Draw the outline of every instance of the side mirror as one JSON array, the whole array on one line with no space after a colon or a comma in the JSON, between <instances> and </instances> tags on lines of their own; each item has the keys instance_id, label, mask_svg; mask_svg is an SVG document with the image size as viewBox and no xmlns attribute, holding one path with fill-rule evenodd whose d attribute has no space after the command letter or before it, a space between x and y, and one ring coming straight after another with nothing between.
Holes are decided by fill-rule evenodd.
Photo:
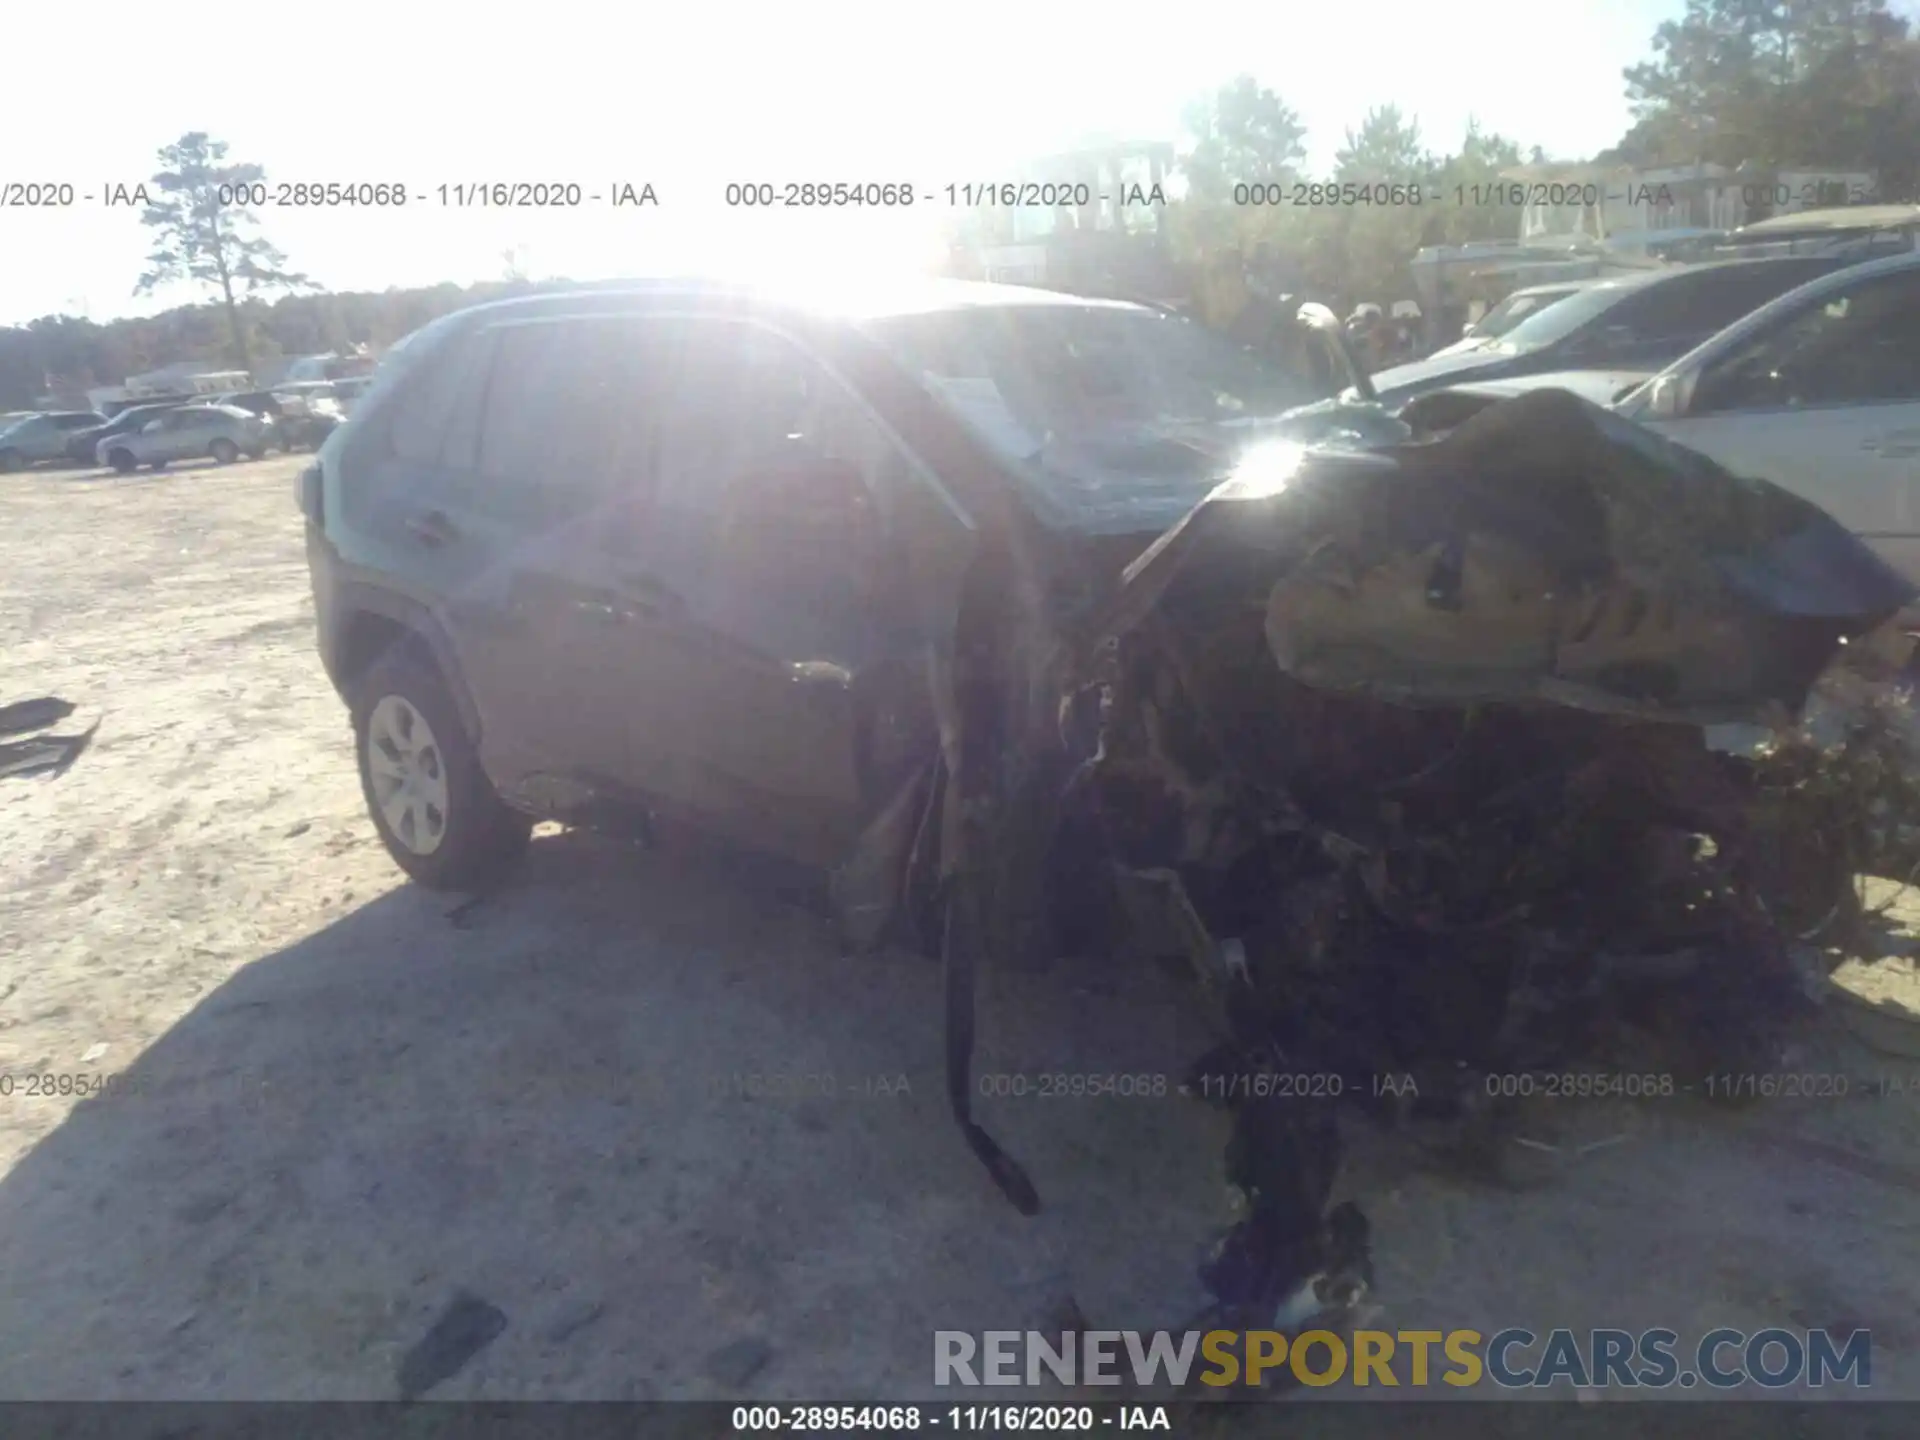
<instances>
[{"instance_id":1,"label":"side mirror","mask_svg":"<svg viewBox=\"0 0 1920 1440\"><path fill-rule=\"evenodd\" d=\"M1660 376L1651 384L1645 397L1645 412L1649 419L1678 419L1686 413L1691 398L1695 377L1692 372L1678 372Z\"/></svg>"}]
</instances>

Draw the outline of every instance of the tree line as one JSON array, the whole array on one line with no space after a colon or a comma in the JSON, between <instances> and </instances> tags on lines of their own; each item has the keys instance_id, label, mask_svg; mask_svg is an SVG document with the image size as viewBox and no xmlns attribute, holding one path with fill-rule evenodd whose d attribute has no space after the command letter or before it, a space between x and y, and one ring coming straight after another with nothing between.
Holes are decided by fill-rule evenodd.
<instances>
[{"instance_id":1,"label":"tree line","mask_svg":"<svg viewBox=\"0 0 1920 1440\"><path fill-rule=\"evenodd\" d=\"M1647 60L1622 75L1634 122L1619 142L1594 160L1646 167L1710 162L1734 167L1866 169L1878 173L1883 199L1920 200L1920 40L1884 0L1689 0L1684 15L1657 28ZM225 143L196 131L161 149L143 219L155 242L134 293L185 282L200 286L212 302L101 324L63 314L0 330L0 410L22 408L51 389L69 398L177 360L253 368L286 356L385 344L450 310L526 287L523 265L511 253L504 281L368 293L327 293L290 267L250 207L221 202L264 178L263 167L231 160ZM1243 75L1190 107L1184 196L1168 208L1175 254L1192 261L1231 250L1261 249L1287 257L1309 289L1336 296L1396 297L1412 293L1406 264L1418 247L1518 235L1520 213L1510 206L1444 204L1456 186L1486 186L1517 165L1547 159L1538 149L1472 125L1451 152L1430 152L1415 120L1390 104L1375 108L1345 136L1327 180L1371 184L1417 184L1444 203L1311 207L1235 205L1235 185L1291 185L1305 176L1306 127L1280 94Z\"/></svg>"},{"instance_id":2,"label":"tree line","mask_svg":"<svg viewBox=\"0 0 1920 1440\"><path fill-rule=\"evenodd\" d=\"M1888 10L1885 0L1689 0L1683 15L1656 28L1649 58L1622 75L1634 122L1616 145L1591 158L1594 163L1651 168L1709 163L1764 172L1797 168L1876 172L1882 201L1920 201L1920 42L1907 19ZM1177 255L1193 261L1224 249L1265 250L1290 260L1304 290L1324 296L1383 299L1413 295L1408 262L1419 247L1518 237L1522 214L1512 205L1452 204L1456 186L1493 190L1502 171L1548 159L1539 149L1470 125L1457 150L1430 153L1415 121L1390 104L1371 111L1334 156L1332 180L1387 187L1420 185L1428 204L1253 208L1233 204L1234 185L1303 181L1306 130L1282 96L1244 75L1195 106L1186 123L1196 142L1186 162L1187 197L1170 218Z\"/></svg>"}]
</instances>

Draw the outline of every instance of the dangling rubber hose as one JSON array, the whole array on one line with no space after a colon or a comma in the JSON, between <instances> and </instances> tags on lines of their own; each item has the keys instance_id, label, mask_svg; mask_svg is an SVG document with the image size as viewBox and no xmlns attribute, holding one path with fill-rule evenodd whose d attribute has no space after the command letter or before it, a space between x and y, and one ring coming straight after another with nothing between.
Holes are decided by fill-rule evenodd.
<instances>
[{"instance_id":1,"label":"dangling rubber hose","mask_svg":"<svg viewBox=\"0 0 1920 1440\"><path fill-rule=\"evenodd\" d=\"M971 1116L972 1062L975 1039L975 1002L974 973L981 930L977 905L977 879L968 875L955 876L949 886L943 928L942 953L945 993L945 1052L947 1091L953 1116L969 1146L1006 1198L1023 1216L1037 1215L1042 1203L1029 1176Z\"/></svg>"}]
</instances>

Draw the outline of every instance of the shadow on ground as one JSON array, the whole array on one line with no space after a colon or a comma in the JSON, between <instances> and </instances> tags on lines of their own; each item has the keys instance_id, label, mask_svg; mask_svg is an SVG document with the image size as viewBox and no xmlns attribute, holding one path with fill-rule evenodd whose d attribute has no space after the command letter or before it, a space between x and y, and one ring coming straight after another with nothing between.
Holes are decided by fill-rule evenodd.
<instances>
[{"instance_id":1,"label":"shadow on ground","mask_svg":"<svg viewBox=\"0 0 1920 1440\"><path fill-rule=\"evenodd\" d=\"M514 889L468 907L404 886L234 975L23 1159L0 1187L0 1272L26 1304L6 1307L0 1393L16 1398L352 1398L393 1396L402 1367L455 1297L471 1295L502 1312L505 1327L432 1393L496 1397L875 1396L931 1393L932 1330L1039 1326L1071 1292L1098 1326L1168 1326L1188 1313L1198 1249L1224 1217L1216 1120L1172 1091L1174 1073L1205 1044L1180 985L1150 969L1128 990L1072 968L995 979L983 1011L981 1071L1165 1074L1166 1097L982 1101L981 1114L1031 1170L1049 1208L1025 1221L1002 1202L951 1127L940 1082L939 967L914 955L843 956L823 919L713 868L710 858L567 835L540 841Z\"/></svg>"}]
</instances>

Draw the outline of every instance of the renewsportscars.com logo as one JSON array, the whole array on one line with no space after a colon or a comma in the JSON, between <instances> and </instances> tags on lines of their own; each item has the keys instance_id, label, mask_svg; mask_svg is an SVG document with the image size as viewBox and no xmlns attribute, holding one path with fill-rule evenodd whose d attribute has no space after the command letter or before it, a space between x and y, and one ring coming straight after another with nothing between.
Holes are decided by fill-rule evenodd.
<instances>
[{"instance_id":1,"label":"renewsportscars.com logo","mask_svg":"<svg viewBox=\"0 0 1920 1440\"><path fill-rule=\"evenodd\" d=\"M1290 1336L1278 1331L1092 1331L1051 1335L1031 1331L935 1332L934 1377L936 1386L995 1387L1102 1385L1256 1387L1287 1377L1305 1386L1477 1386L1489 1383L1503 1389L1577 1388L1735 1388L1749 1383L1768 1389L1845 1384L1864 1389L1871 1385L1871 1332L1769 1328L1750 1333L1728 1328L1709 1331L1687 1348L1675 1330L1553 1329L1544 1336L1515 1326L1485 1336L1479 1331L1358 1330L1346 1336L1319 1329Z\"/></svg>"}]
</instances>

